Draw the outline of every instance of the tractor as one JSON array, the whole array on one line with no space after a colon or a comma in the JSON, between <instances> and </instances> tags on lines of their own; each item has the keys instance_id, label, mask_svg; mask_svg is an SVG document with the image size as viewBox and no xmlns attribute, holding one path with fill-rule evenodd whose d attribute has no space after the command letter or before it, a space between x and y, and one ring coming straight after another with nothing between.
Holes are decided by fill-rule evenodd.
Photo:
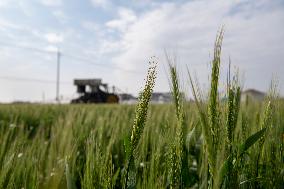
<instances>
[{"instance_id":1,"label":"tractor","mask_svg":"<svg viewBox=\"0 0 284 189\"><path fill-rule=\"evenodd\" d=\"M109 93L108 85L103 83L102 83L101 79L75 79L73 84L77 86L77 92L81 95L77 98L72 100L71 102L72 104L83 103L118 103L119 99L118 95L115 94L113 89L113 93Z\"/></svg>"}]
</instances>

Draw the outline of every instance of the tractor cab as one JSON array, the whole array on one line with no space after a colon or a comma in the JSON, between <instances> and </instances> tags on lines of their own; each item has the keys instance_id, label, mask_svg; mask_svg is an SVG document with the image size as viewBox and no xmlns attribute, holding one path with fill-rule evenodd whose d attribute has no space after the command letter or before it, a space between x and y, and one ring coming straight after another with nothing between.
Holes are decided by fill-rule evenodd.
<instances>
[{"instance_id":1,"label":"tractor cab","mask_svg":"<svg viewBox=\"0 0 284 189\"><path fill-rule=\"evenodd\" d=\"M109 92L108 84L102 83L101 79L75 79L73 84L77 86L77 93L79 93L80 97L71 101L71 103L117 103L119 102L119 98L116 94L112 93Z\"/></svg>"}]
</instances>

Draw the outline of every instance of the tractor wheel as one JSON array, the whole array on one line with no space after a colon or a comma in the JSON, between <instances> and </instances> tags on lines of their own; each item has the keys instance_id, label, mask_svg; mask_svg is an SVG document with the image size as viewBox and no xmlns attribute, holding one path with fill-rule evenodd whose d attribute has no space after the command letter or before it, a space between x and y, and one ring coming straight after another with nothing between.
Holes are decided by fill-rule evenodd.
<instances>
[{"instance_id":1,"label":"tractor wheel","mask_svg":"<svg viewBox=\"0 0 284 189\"><path fill-rule=\"evenodd\" d=\"M115 95L108 95L107 100L106 102L109 103L118 103L118 97Z\"/></svg>"}]
</instances>

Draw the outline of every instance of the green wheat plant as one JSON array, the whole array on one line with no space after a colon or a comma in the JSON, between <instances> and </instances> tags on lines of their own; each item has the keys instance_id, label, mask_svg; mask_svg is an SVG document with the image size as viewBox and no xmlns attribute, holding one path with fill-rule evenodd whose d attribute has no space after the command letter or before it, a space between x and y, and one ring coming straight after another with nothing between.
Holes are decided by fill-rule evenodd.
<instances>
[{"instance_id":1,"label":"green wheat plant","mask_svg":"<svg viewBox=\"0 0 284 189\"><path fill-rule=\"evenodd\" d=\"M219 98L218 94L219 76L219 72L221 60L221 54L223 35L224 31L222 27L221 31L217 35L214 47L214 56L212 61L211 84L207 108L207 112L203 106L202 99L200 99L196 89L192 78L189 73L190 82L192 89L193 93L199 113L202 126L202 132L204 137L205 143L205 153L208 152L208 160L210 176L210 180L209 187L213 187L215 183L213 179L217 178L217 174L218 170L217 160L219 160L218 154L220 154L222 150L220 146L221 142L220 139L221 135L220 118Z\"/></svg>"},{"instance_id":2,"label":"green wheat plant","mask_svg":"<svg viewBox=\"0 0 284 189\"><path fill-rule=\"evenodd\" d=\"M171 144L170 153L170 166L169 170L170 182L170 187L173 188L177 188L181 186L182 186L182 169L184 166L182 163L183 158L184 154L185 153L183 148L184 142L184 136L183 132L185 125L185 119L182 104L181 93L180 91L178 78L177 74L176 67L170 64L170 60L168 58L172 85L171 84L172 95L174 102L176 112L177 124L176 132L176 136L173 143ZM184 167L187 168L187 166Z\"/></svg>"},{"instance_id":3,"label":"green wheat plant","mask_svg":"<svg viewBox=\"0 0 284 189\"><path fill-rule=\"evenodd\" d=\"M136 110L136 114L132 128L132 130L130 140L126 146L126 151L128 159L127 172L127 188L135 188L136 186L136 175L135 156L135 152L143 131L147 117L147 113L149 104L154 86L155 84L157 63L156 60L155 60L148 62L150 63L150 67L149 67L145 85L143 90L139 97L139 101Z\"/></svg>"},{"instance_id":4,"label":"green wheat plant","mask_svg":"<svg viewBox=\"0 0 284 189\"><path fill-rule=\"evenodd\" d=\"M218 92L221 58L221 49L224 32L223 27L216 38L214 52L214 57L212 61L211 84L207 107L207 113L202 105L202 101L199 96L191 76L189 73L190 82L202 125L202 131L204 138L204 152L208 158L209 171L210 175L208 185L206 188L239 188L240 181L238 176L242 173L241 169L240 162L244 154L258 141L260 141L260 145L266 132L266 128L269 124L269 120L271 108L269 102L265 112L263 123L260 130L250 136L239 146L235 137L237 135L236 131L239 115L241 95L241 89L238 83L238 75L235 75L233 81L231 81L230 68L229 69L229 73L227 85L227 104L225 109L220 101L220 97ZM220 139L226 137L225 143ZM206 162L204 166L206 168Z\"/></svg>"},{"instance_id":5,"label":"green wheat plant","mask_svg":"<svg viewBox=\"0 0 284 189\"><path fill-rule=\"evenodd\" d=\"M194 141L189 138L187 134L195 135L193 128L191 132L188 132L189 128L186 122L186 115L185 111L184 106L185 101L183 93L181 92L180 83L176 66L175 65L176 63L174 58L171 58L166 52L166 58L168 63L170 75L171 87L173 101L175 108L175 112L177 121L176 130L176 135L173 140L174 141L170 144L169 163L169 184L171 188L180 188L189 187L193 185L192 180L194 176L190 174L189 155L189 149L187 143ZM190 137L193 138L194 136Z\"/></svg>"}]
</instances>

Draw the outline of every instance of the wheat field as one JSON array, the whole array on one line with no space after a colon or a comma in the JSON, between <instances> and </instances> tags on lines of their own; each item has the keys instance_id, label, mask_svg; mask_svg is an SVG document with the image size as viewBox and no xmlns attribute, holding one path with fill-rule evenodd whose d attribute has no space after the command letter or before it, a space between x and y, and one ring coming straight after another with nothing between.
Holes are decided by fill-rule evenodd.
<instances>
[{"instance_id":1,"label":"wheat field","mask_svg":"<svg viewBox=\"0 0 284 189\"><path fill-rule=\"evenodd\" d=\"M203 188L273 188L278 189L284 187L284 102L278 98L277 90L272 86L265 100L260 102L247 100L243 102L240 98L241 89L236 77L228 76L226 100L221 100L218 92L219 82L219 72L223 31L217 35L212 63L211 83L207 98L202 98L202 92L190 74L190 66L188 70L188 78L195 101L187 102L183 97L180 84L179 74L172 59L168 57L169 69L173 99L173 104L154 105L149 103L156 77L156 63L152 61L147 75L145 84L137 105L0 105L0 188L48 189L103 188Z\"/></svg>"}]
</instances>

